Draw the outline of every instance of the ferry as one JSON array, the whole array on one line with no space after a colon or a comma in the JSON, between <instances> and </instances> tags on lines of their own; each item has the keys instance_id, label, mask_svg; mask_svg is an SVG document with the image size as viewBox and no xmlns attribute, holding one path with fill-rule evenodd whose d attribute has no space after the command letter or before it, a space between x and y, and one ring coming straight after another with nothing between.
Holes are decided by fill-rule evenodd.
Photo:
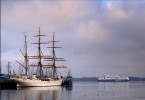
<instances>
[{"instance_id":1,"label":"ferry","mask_svg":"<svg viewBox=\"0 0 145 100\"><path fill-rule=\"evenodd\" d=\"M128 82L129 81L129 77L123 77L118 75L114 76L104 75L103 76L98 78L98 82Z\"/></svg>"}]
</instances>

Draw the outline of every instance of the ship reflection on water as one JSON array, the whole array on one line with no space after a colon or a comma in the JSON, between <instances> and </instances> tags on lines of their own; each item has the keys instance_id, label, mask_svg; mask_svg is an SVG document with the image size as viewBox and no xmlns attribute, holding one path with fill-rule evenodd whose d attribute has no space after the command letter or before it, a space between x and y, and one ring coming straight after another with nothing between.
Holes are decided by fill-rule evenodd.
<instances>
[{"instance_id":1,"label":"ship reflection on water","mask_svg":"<svg viewBox=\"0 0 145 100\"><path fill-rule=\"evenodd\" d=\"M73 87L71 86L62 86L64 87L58 86L55 86L51 87L18 87L16 91L15 92L13 91L13 94L11 94L12 92L9 91L11 90L7 91L7 92L5 96L4 95L0 98L3 100L61 100L59 99L65 100L69 100L70 96L71 98L71 94Z\"/></svg>"},{"instance_id":2,"label":"ship reflection on water","mask_svg":"<svg viewBox=\"0 0 145 100\"><path fill-rule=\"evenodd\" d=\"M145 94L144 96L145 90L145 82L76 82L72 85L74 86L62 86L44 87L35 87L19 88L16 90L0 90L0 100L145 100Z\"/></svg>"},{"instance_id":3,"label":"ship reflection on water","mask_svg":"<svg viewBox=\"0 0 145 100\"><path fill-rule=\"evenodd\" d=\"M18 87L17 90L18 91L20 92L16 92L18 93L14 95L18 95L16 99L21 100L59 100L57 99L62 98L62 100L66 100L70 98L71 96L71 92L73 88L73 86L62 86L64 87L59 86L55 86L53 87Z\"/></svg>"}]
</instances>

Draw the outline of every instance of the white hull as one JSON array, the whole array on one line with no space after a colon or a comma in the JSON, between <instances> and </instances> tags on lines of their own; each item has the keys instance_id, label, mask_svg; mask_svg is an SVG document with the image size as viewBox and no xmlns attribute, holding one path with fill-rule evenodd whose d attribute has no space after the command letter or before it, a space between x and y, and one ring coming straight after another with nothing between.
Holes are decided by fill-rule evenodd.
<instances>
[{"instance_id":1,"label":"white hull","mask_svg":"<svg viewBox=\"0 0 145 100\"><path fill-rule=\"evenodd\" d=\"M62 79L57 80L43 81L36 79L37 80L29 79L16 78L12 78L17 84L17 86L28 87L43 87L54 86L58 86L62 85Z\"/></svg>"},{"instance_id":2,"label":"white hull","mask_svg":"<svg viewBox=\"0 0 145 100\"><path fill-rule=\"evenodd\" d=\"M99 77L98 80L99 81L106 82L104 81L108 82L106 81L110 82L108 81L112 82L118 81L122 82L120 81L124 82L129 81L129 77L124 77L118 76L118 75L113 77L108 75L104 75L103 77Z\"/></svg>"}]
</instances>

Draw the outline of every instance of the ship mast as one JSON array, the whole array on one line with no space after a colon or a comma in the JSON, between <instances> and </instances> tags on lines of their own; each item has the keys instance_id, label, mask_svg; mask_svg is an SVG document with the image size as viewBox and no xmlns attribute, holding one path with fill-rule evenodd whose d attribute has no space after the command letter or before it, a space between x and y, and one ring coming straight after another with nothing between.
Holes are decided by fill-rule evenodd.
<instances>
[{"instance_id":1,"label":"ship mast","mask_svg":"<svg viewBox=\"0 0 145 100\"><path fill-rule=\"evenodd\" d=\"M63 48L61 47L57 47L55 46L55 42L59 42L60 41L55 41L54 32L53 35L53 40L48 42L52 42L52 47L46 47L48 48L52 48L52 58L45 58L49 60L44 60L46 61L52 61L52 65L50 65L52 68L52 76L54 79L57 78L57 73L56 68L67 68L64 66L56 66L56 61L65 61L64 58L56 58L55 52L55 48Z\"/></svg>"},{"instance_id":2,"label":"ship mast","mask_svg":"<svg viewBox=\"0 0 145 100\"><path fill-rule=\"evenodd\" d=\"M31 66L35 66L33 67L38 66L39 70L39 78L41 81L42 77L42 66L43 68L42 62L42 58L43 56L41 54L41 44L46 44L48 43L41 42L41 36L47 36L45 35L41 35L40 28L39 26L39 31L38 35L33 36L36 37L38 37L38 42L37 43L33 43L33 44L37 44L38 46L38 56L28 56L32 58L28 58L30 59L38 59L38 65L29 65Z\"/></svg>"},{"instance_id":3,"label":"ship mast","mask_svg":"<svg viewBox=\"0 0 145 100\"><path fill-rule=\"evenodd\" d=\"M39 26L39 30L38 41L38 65L40 69L39 73L40 77L41 80L42 77L42 70L41 57L41 52L40 39L40 28Z\"/></svg>"},{"instance_id":4,"label":"ship mast","mask_svg":"<svg viewBox=\"0 0 145 100\"><path fill-rule=\"evenodd\" d=\"M46 47L48 48L52 48L52 56L45 55L41 55L41 44L49 44L46 42L41 42L41 38L39 37L43 36L47 36L46 35L42 35L40 31L40 26L39 29L39 34L34 36L34 37L38 37L38 42L37 43L33 43L33 44L37 44L38 46L38 56L28 56L30 60L31 59L38 59L38 64L36 65L29 65L33 67L38 67L39 69L39 78L41 81L43 73L42 72L42 68L52 68L52 77L53 79L57 78L57 75L56 68L67 68L64 66L56 66L56 63L54 62L59 61L65 61L64 58L56 58L55 52L55 48L60 48L62 47L57 47L55 46L55 42L59 42L60 41L55 41L54 38L54 33L53 36L53 40L51 41L49 41L49 43L52 42L52 46L50 47ZM47 65L42 64L42 60L45 61L50 61L53 63L51 64L45 64Z\"/></svg>"},{"instance_id":5,"label":"ship mast","mask_svg":"<svg viewBox=\"0 0 145 100\"><path fill-rule=\"evenodd\" d=\"M28 59L27 46L27 37L25 33L24 37L25 37L24 41L25 41L24 45L25 51L24 50L25 54L21 51L21 48L20 51L24 57L25 65L24 65L17 61L16 62L21 65L21 66L25 68L25 74L27 77L28 73Z\"/></svg>"},{"instance_id":6,"label":"ship mast","mask_svg":"<svg viewBox=\"0 0 145 100\"><path fill-rule=\"evenodd\" d=\"M28 73L28 60L27 47L27 38L25 33L25 56L24 54L25 62L25 74L27 77Z\"/></svg>"},{"instance_id":7,"label":"ship mast","mask_svg":"<svg viewBox=\"0 0 145 100\"><path fill-rule=\"evenodd\" d=\"M10 68L11 70L10 62L8 62L7 67L8 71L8 75L11 75L11 71Z\"/></svg>"},{"instance_id":8,"label":"ship mast","mask_svg":"<svg viewBox=\"0 0 145 100\"><path fill-rule=\"evenodd\" d=\"M56 76L57 73L56 72L55 59L55 49L54 51L55 46L54 46L56 41L54 41L54 33L53 35L53 39L52 44L53 42L52 51L53 56L52 54L53 62L53 77L54 79L57 75Z\"/></svg>"}]
</instances>

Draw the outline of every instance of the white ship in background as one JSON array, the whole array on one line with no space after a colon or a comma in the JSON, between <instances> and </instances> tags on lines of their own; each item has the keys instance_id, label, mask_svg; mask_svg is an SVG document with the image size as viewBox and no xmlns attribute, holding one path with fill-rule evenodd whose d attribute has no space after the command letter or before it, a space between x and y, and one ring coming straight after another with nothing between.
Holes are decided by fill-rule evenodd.
<instances>
[{"instance_id":1,"label":"white ship in background","mask_svg":"<svg viewBox=\"0 0 145 100\"><path fill-rule=\"evenodd\" d=\"M62 65L63 66L56 66L56 61L65 61L64 58L57 58L55 54L55 48L60 48L62 47L57 47L55 46L55 42L59 42L60 41L55 41L54 38L54 33L53 36L53 40L48 42L53 44L52 45L51 47L46 47L48 48L52 48L52 54L51 56L45 55L47 56L43 55L42 56L41 45L42 44L46 44L48 43L41 42L41 37L43 36L47 36L45 35L40 34L40 26L39 29L39 34L33 37L38 37L38 42L36 43L32 43L38 45L38 54L35 56L28 56L27 51L27 39L25 34L25 53L22 53L24 57L25 65L24 65L17 61L24 69L25 67L25 74L22 74L14 75L10 78L13 80L17 83L17 86L26 86L24 87L31 86L39 86L43 87L50 86L57 86L62 85L63 78L62 76L58 76L57 69L58 68L66 68L66 67ZM38 69L38 73L34 74L30 77L29 77L28 73L29 75L29 67L36 67ZM48 69L46 68L51 69L51 76L49 77L44 77L43 73L44 69ZM27 61L31 59L36 59L38 60L36 64L33 64L29 65ZM44 65L43 63L44 61L47 61L50 62Z\"/></svg>"},{"instance_id":2,"label":"white ship in background","mask_svg":"<svg viewBox=\"0 0 145 100\"><path fill-rule=\"evenodd\" d=\"M98 78L98 81L101 82L128 82L129 81L129 77L123 77L118 75L114 76L104 75L103 76Z\"/></svg>"}]
</instances>

